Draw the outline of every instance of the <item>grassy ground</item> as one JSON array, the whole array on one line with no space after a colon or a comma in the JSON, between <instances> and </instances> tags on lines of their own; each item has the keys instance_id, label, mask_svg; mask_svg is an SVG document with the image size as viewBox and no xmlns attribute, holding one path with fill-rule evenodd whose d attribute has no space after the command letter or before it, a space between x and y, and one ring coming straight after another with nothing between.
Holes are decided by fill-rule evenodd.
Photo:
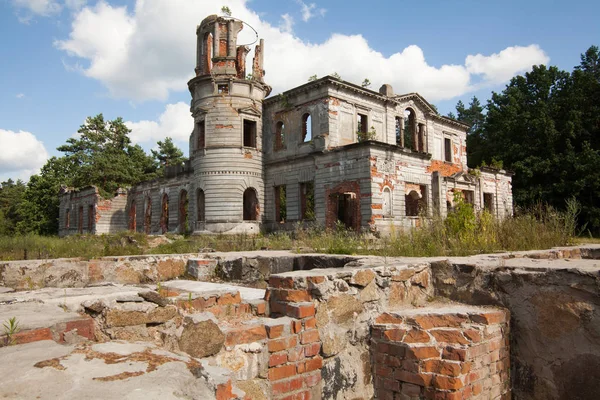
<instances>
[{"instance_id":1,"label":"grassy ground","mask_svg":"<svg viewBox=\"0 0 600 400\"><path fill-rule=\"evenodd\" d=\"M423 219L421 227L408 232L394 232L388 237L377 238L372 234L357 234L340 229L328 231L318 227L299 229L292 232L253 236L168 236L169 242L157 245L158 239L137 233L126 232L116 235L91 236L79 235L65 238L34 236L0 237L0 260L37 259L69 257L81 257L87 259L107 256L147 254L195 253L209 248L218 251L248 251L264 249L280 250L284 249L299 252L309 251L336 254L366 254L388 256L430 256L463 255L509 251L541 249L578 243L589 243L591 239L575 239L575 222L577 215L577 207L575 203L563 213L541 208L501 221L496 220L488 214L475 215L469 205L461 205L446 220L436 219Z\"/></svg>"}]
</instances>

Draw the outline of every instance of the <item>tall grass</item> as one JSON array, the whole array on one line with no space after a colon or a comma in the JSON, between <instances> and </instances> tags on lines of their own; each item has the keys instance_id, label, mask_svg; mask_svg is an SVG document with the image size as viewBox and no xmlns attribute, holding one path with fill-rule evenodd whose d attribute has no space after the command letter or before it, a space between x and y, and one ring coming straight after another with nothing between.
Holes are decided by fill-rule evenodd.
<instances>
[{"instance_id":1,"label":"tall grass","mask_svg":"<svg viewBox=\"0 0 600 400\"><path fill-rule=\"evenodd\" d=\"M334 254L365 254L385 256L456 256L507 251L541 249L572 244L574 240L579 206L575 200L568 200L566 210L561 212L546 206L539 205L527 210L520 210L515 217L498 220L486 212L476 214L470 205L459 203L454 212L444 220L440 218L423 218L419 228L406 231L393 230L390 236L377 238L372 234L358 234L349 231L340 226L333 230L326 230L319 226L305 227L298 226L294 231L253 236L247 235L226 236L220 235L183 237L175 235L167 235L168 241L157 246L151 245L157 239L138 233L124 232L119 234L98 236L78 235L64 238L35 236L0 237L0 260L39 259L70 257L81 257L87 259L109 256L148 254L167 254L204 252L210 249L217 251L248 251L265 249L276 250L291 250L297 252L316 252Z\"/></svg>"}]
</instances>

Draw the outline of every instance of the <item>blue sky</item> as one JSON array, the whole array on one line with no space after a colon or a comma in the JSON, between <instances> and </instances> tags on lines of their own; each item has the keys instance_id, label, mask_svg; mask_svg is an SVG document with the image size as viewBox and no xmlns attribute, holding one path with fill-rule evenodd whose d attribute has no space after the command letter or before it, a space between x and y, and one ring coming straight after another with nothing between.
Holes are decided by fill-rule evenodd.
<instances>
[{"instance_id":1,"label":"blue sky","mask_svg":"<svg viewBox=\"0 0 600 400\"><path fill-rule=\"evenodd\" d=\"M309 76L338 72L344 79L358 83L368 77L376 90L382 83L391 83L396 93L419 91L444 114L452 110L459 99L467 103L474 94L485 101L493 90L500 91L512 76L528 71L533 64L546 63L570 71L579 61L580 55L591 45L600 45L600 2L586 1L408 1L274 0L223 0L218 2L203 0L0 0L0 24L3 34L0 39L0 182L10 177L26 179L40 168L49 156L60 155L55 149L75 133L87 116L103 113L108 118L123 117L133 131L132 138L146 149L152 148L158 140L170 135L187 154L187 138L192 128L186 82L194 75L195 27L206 15L219 12L221 6L228 5L235 16L249 22L266 41L266 81L274 87L274 93L304 83Z\"/></svg>"}]
</instances>

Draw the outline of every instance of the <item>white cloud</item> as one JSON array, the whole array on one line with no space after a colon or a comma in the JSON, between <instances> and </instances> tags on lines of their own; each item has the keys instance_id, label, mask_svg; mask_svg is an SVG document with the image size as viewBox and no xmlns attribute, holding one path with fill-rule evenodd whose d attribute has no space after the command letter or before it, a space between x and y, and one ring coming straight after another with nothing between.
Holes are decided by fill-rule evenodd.
<instances>
[{"instance_id":1,"label":"white cloud","mask_svg":"<svg viewBox=\"0 0 600 400\"><path fill-rule=\"evenodd\" d=\"M25 94L22 93L18 93L16 96L17 99L21 99L25 98Z\"/></svg>"},{"instance_id":2,"label":"white cloud","mask_svg":"<svg viewBox=\"0 0 600 400\"><path fill-rule=\"evenodd\" d=\"M294 22L293 17L286 13L281 16L282 20L279 26L282 32L288 33L292 33L293 27Z\"/></svg>"},{"instance_id":3,"label":"white cloud","mask_svg":"<svg viewBox=\"0 0 600 400\"><path fill-rule=\"evenodd\" d=\"M301 6L302 18L304 22L308 22L311 18L315 16L315 13L319 14L320 16L324 16L327 10L322 8L318 9L316 8L316 4L314 3L307 4L305 3L301 0L296 0L297 3Z\"/></svg>"},{"instance_id":4,"label":"white cloud","mask_svg":"<svg viewBox=\"0 0 600 400\"><path fill-rule=\"evenodd\" d=\"M60 12L62 8L61 4L56 0L12 0L13 6L17 8L26 10L34 14L44 16L50 16L56 14Z\"/></svg>"},{"instance_id":5,"label":"white cloud","mask_svg":"<svg viewBox=\"0 0 600 400\"><path fill-rule=\"evenodd\" d=\"M480 54L467 56L465 63L467 69L470 73L475 74L482 75L485 81L495 84L501 83L508 80L517 73L523 72L529 70L534 65L548 63L549 58L541 48L537 44L533 44L526 47L509 47L499 52L486 57Z\"/></svg>"},{"instance_id":6,"label":"white cloud","mask_svg":"<svg viewBox=\"0 0 600 400\"><path fill-rule=\"evenodd\" d=\"M114 7L101 0L94 6L87 6L75 15L69 37L54 44L59 48L83 61L81 69L85 75L101 81L113 96L139 101L151 99L166 100L172 91L180 92L186 90L186 82L194 75L196 42L195 29L205 15L220 14L220 7L226 4L232 11L234 17L242 19L254 27L265 41L265 60L266 80L276 93L306 82L310 75L322 76L336 71L346 80L359 83L368 77L376 90L383 83L391 83L396 93L418 92L433 102L448 99L505 81L515 74L525 71L533 64L546 63L549 57L537 46L510 47L488 57L480 54L466 56L466 64L435 67L428 64L422 50L414 44L388 57L373 49L362 35L334 34L324 42L315 44L304 41L294 35L289 24L274 26L261 19L259 15L247 7L246 0L224 0L220 3L188 0L137 0L132 11L122 7ZM244 29L240 35L240 42L249 43L255 38L250 29ZM247 59L251 62L252 52ZM311 13L315 11L308 6Z\"/></svg>"},{"instance_id":7,"label":"white cloud","mask_svg":"<svg viewBox=\"0 0 600 400\"><path fill-rule=\"evenodd\" d=\"M33 173L38 173L40 168L44 165L49 156L43 143L36 138L32 133L24 131L15 132L13 131L0 129L0 159L0 179L5 180L9 178L27 180Z\"/></svg>"},{"instance_id":8,"label":"white cloud","mask_svg":"<svg viewBox=\"0 0 600 400\"><path fill-rule=\"evenodd\" d=\"M130 137L134 143L154 143L167 137L171 137L174 141L187 142L193 129L193 119L191 116L189 104L182 102L177 102L179 103L166 105L165 111L159 116L158 121L143 120L138 122L133 122L129 121L125 122L126 126L132 130Z\"/></svg>"}]
</instances>

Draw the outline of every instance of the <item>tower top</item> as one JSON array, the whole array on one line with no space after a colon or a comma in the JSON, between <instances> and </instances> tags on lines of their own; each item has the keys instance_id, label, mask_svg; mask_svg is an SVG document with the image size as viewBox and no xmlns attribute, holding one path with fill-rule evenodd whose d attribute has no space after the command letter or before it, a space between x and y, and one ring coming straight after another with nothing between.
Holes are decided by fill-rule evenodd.
<instances>
[{"instance_id":1,"label":"tower top","mask_svg":"<svg viewBox=\"0 0 600 400\"><path fill-rule=\"evenodd\" d=\"M246 57L250 50L247 44L237 45L238 35L245 25L254 30L250 25L236 18L225 16L210 15L201 22L197 29L197 59L195 71L197 76L211 75L215 77L225 77L241 79L249 79L263 83L264 72L263 65L264 40L260 39L259 44L256 45L252 68L251 77L246 74Z\"/></svg>"}]
</instances>

